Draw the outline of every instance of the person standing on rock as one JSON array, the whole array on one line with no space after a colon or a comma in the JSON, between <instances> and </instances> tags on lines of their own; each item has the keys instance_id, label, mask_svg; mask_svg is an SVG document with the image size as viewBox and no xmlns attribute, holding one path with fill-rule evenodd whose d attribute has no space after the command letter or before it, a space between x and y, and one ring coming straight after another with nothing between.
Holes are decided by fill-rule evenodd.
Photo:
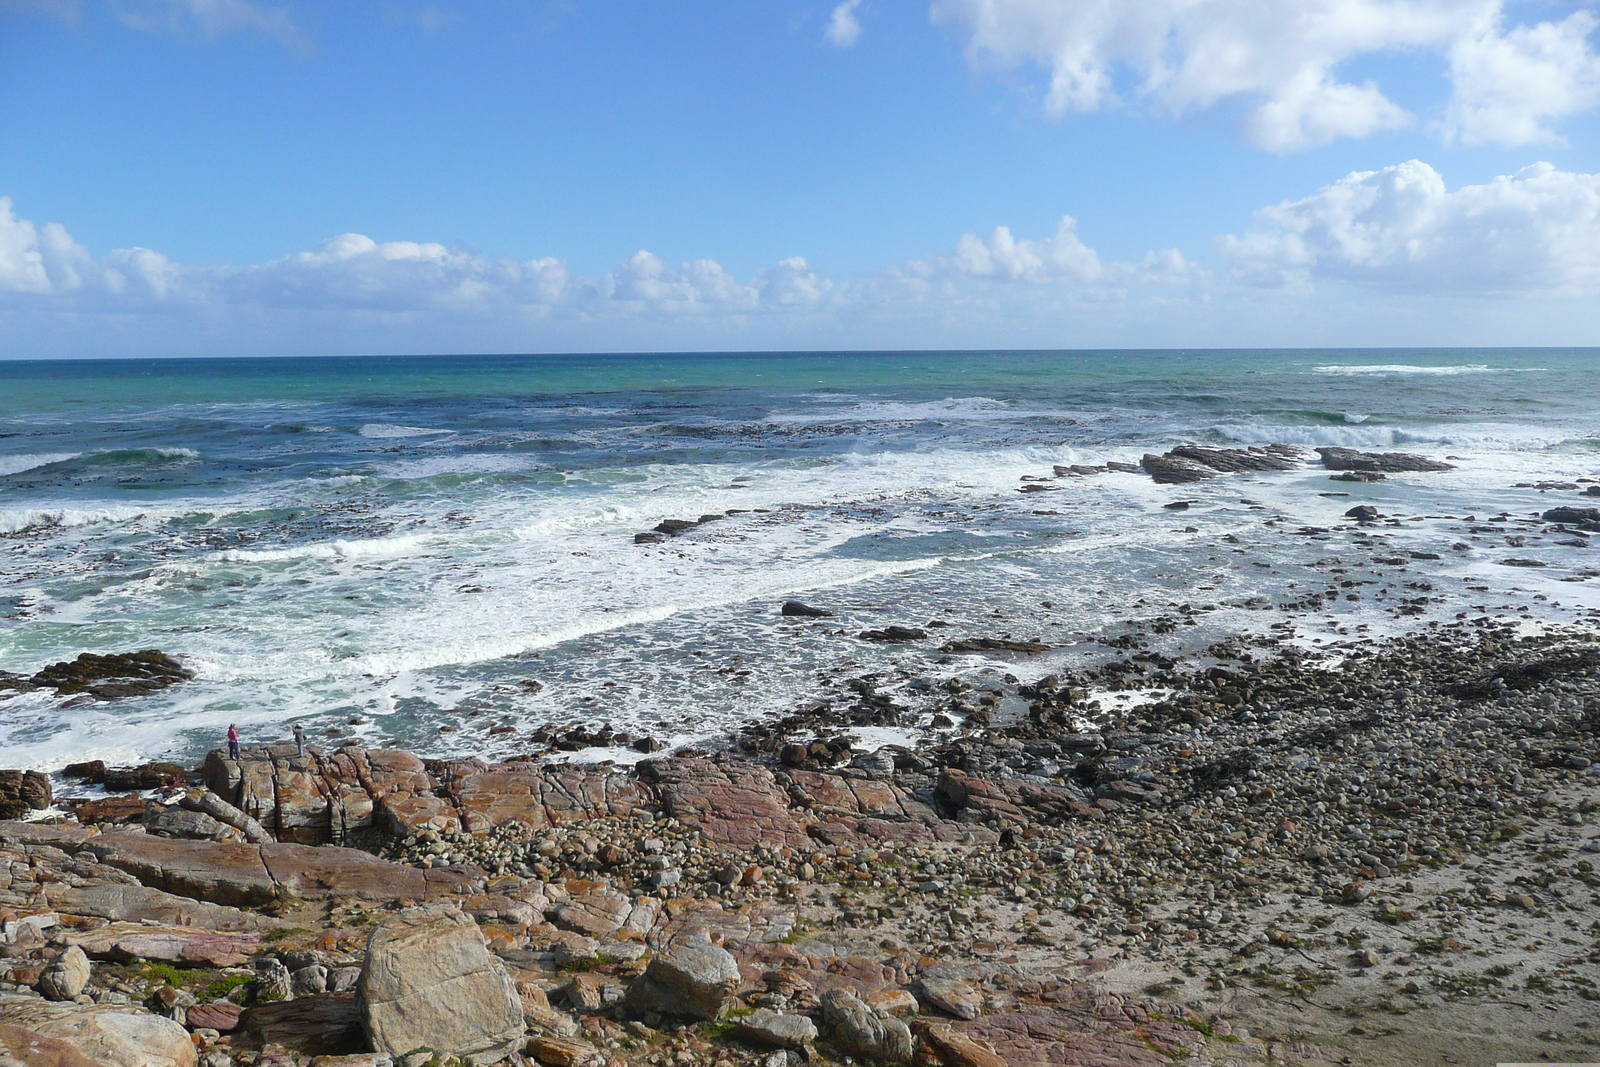
<instances>
[{"instance_id":1,"label":"person standing on rock","mask_svg":"<svg viewBox=\"0 0 1600 1067\"><path fill-rule=\"evenodd\" d=\"M227 740L230 760L240 760L239 737L235 724L230 724L227 731Z\"/></svg>"},{"instance_id":2,"label":"person standing on rock","mask_svg":"<svg viewBox=\"0 0 1600 1067\"><path fill-rule=\"evenodd\" d=\"M293 728L293 734L297 748L297 754L302 758L305 754L305 735L303 727L297 723Z\"/></svg>"}]
</instances>

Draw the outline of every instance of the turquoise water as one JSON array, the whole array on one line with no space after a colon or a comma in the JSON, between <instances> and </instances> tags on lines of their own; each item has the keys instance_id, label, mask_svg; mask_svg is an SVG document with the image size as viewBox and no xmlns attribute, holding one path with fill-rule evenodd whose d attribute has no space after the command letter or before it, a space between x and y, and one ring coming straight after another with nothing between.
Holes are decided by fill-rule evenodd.
<instances>
[{"instance_id":1,"label":"turquoise water","mask_svg":"<svg viewBox=\"0 0 1600 1067\"><path fill-rule=\"evenodd\" d=\"M1283 617L1244 603L1291 600L1337 566L1382 570L1367 546L1287 536L1298 525L1335 526L1352 503L1371 502L1409 521L1384 533L1390 546L1433 550L1461 541L1467 512L1528 514L1558 501L1517 482L1600 477L1600 353L1594 350L900 353L0 362L0 531L4 537L0 668L23 672L80 652L156 646L186 658L201 677L156 697L66 708L39 693L0 702L6 764L49 767L91 755L116 761L201 751L233 720L248 738L285 736L291 724L441 752L514 753L520 733L541 722L601 722L687 741L815 699L839 672L879 671L889 687L937 670L1046 672L1052 664L1092 655L1127 624L1192 602L1212 605L1172 642L1265 628ZM1402 618L1372 594L1295 623L1307 642L1422 625L1491 600L1560 615L1589 605L1582 552L1535 540L1516 554L1549 556L1547 569L1509 571L1486 544L1407 567L1407 581L1432 580L1442 601ZM1180 442L1341 444L1458 457L1456 472L1332 486L1321 469L1222 478L1178 491L1126 473L1051 481L1052 492L1019 494L1023 476L1049 478L1054 464L1130 461ZM861 628L946 621L939 637L1014 632L1063 648L1029 663L939 662L938 641L883 648L853 637ZM661 519L740 512L660 545L635 545L633 536ZM828 625L781 621L774 609L793 596L837 609ZM1179 496L1197 502L1179 516L1160 507Z\"/></svg>"}]
</instances>

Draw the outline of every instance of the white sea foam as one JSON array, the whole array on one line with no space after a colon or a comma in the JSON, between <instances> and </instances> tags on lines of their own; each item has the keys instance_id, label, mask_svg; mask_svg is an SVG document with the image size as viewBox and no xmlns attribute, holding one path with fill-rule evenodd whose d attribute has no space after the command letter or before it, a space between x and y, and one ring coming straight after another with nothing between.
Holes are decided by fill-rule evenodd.
<instances>
[{"instance_id":1,"label":"white sea foam","mask_svg":"<svg viewBox=\"0 0 1600 1067\"><path fill-rule=\"evenodd\" d=\"M1403 375L1449 376L1469 374L1501 373L1502 369L1483 364L1474 364L1439 366L1396 364L1331 364L1314 367L1316 373L1340 376Z\"/></svg>"},{"instance_id":2,"label":"white sea foam","mask_svg":"<svg viewBox=\"0 0 1600 1067\"><path fill-rule=\"evenodd\" d=\"M382 423L371 423L361 426L357 431L360 436L373 439L396 439L451 434L455 432L451 430Z\"/></svg>"},{"instance_id":3,"label":"white sea foam","mask_svg":"<svg viewBox=\"0 0 1600 1067\"><path fill-rule=\"evenodd\" d=\"M32 530L42 530L54 527L74 527L105 523L118 523L146 517L147 512L141 509L112 507L100 509L52 508L0 509L0 533L15 533Z\"/></svg>"},{"instance_id":4,"label":"white sea foam","mask_svg":"<svg viewBox=\"0 0 1600 1067\"><path fill-rule=\"evenodd\" d=\"M0 478L77 458L80 453L45 453L0 456Z\"/></svg>"}]
</instances>

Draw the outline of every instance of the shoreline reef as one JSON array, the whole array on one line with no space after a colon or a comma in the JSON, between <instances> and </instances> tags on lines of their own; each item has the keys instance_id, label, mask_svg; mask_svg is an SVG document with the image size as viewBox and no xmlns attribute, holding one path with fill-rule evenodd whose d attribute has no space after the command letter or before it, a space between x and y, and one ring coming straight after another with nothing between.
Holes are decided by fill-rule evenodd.
<instances>
[{"instance_id":1,"label":"shoreline reef","mask_svg":"<svg viewBox=\"0 0 1600 1067\"><path fill-rule=\"evenodd\" d=\"M923 1063L938 1065L1419 1065L1600 1059L1600 634L1483 617L1323 655L1268 638L1238 638L1183 659L1138 650L1095 669L982 690L954 676L940 685L957 728L913 746L857 750L850 728L893 720L893 701L865 678L851 680L855 704L748 726L716 751L659 753L628 768L527 758L498 763L344 747L247 746L236 761L214 751L200 768L76 766L74 775L131 792L64 803L43 776L0 772L7 821L0 822L0 1062L43 1065L371 1067L535 1062L554 1065ZM1109 689L1141 693L1112 714L1092 700Z\"/></svg>"}]
</instances>

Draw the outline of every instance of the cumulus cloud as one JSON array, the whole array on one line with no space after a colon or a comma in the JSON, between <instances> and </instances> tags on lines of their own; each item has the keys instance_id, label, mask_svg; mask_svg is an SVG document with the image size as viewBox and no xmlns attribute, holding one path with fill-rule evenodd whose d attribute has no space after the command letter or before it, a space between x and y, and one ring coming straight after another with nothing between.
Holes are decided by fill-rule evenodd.
<instances>
[{"instance_id":1,"label":"cumulus cloud","mask_svg":"<svg viewBox=\"0 0 1600 1067\"><path fill-rule=\"evenodd\" d=\"M1220 249L1241 281L1261 287L1306 286L1317 280L1336 280L1381 287L1386 291L1441 294L1592 293L1600 289L1600 174L1571 173L1543 162L1483 184L1448 190L1442 176L1428 164L1415 160L1381 170L1354 173L1299 200L1258 211L1252 232L1223 238Z\"/></svg>"},{"instance_id":2,"label":"cumulus cloud","mask_svg":"<svg viewBox=\"0 0 1600 1067\"><path fill-rule=\"evenodd\" d=\"M293 51L306 52L312 48L311 38L295 24L286 8L258 4L252 0L111 0L117 19L128 27L149 33L170 35L186 39L210 39L233 33L259 33L272 38Z\"/></svg>"},{"instance_id":3,"label":"cumulus cloud","mask_svg":"<svg viewBox=\"0 0 1600 1067\"><path fill-rule=\"evenodd\" d=\"M557 257L517 260L429 242L381 242L357 233L336 236L311 249L254 265L178 264L149 249L121 249L96 258L57 223L39 226L17 216L10 200L0 198L0 316L43 313L64 322L125 321L156 315L169 323L316 323L354 328L367 324L550 324L575 337L580 331L612 331L631 324L723 332L757 321L828 328L866 316L958 315L963 308L993 315L1006 305L1043 313L1055 300L1118 301L1138 289L1154 293L1203 290L1207 274L1175 250L1154 251L1138 263L1104 259L1080 239L1074 218L1064 217L1053 235L1028 239L1000 226L986 237L964 234L949 252L848 281L832 280L802 257L791 256L743 278L710 258L674 264L644 249L604 274L575 277Z\"/></svg>"},{"instance_id":4,"label":"cumulus cloud","mask_svg":"<svg viewBox=\"0 0 1600 1067\"><path fill-rule=\"evenodd\" d=\"M855 12L861 0L844 0L833 9L825 31L826 39L838 48L849 48L857 42L863 30Z\"/></svg>"},{"instance_id":5,"label":"cumulus cloud","mask_svg":"<svg viewBox=\"0 0 1600 1067\"><path fill-rule=\"evenodd\" d=\"M1249 141L1267 150L1288 151L1395 129L1415 121L1374 82L1342 81L1340 68L1365 56L1424 51L1447 60L1453 96L1437 127L1444 136L1466 141L1522 144L1555 138L1547 123L1600 105L1600 65L1591 38L1597 22L1583 9L1559 21L1511 24L1506 16L1507 0L1082 0L932 0L931 17L965 35L969 57L977 65L1042 67L1050 75L1044 101L1048 112L1093 111L1142 99L1177 115L1235 97L1254 104L1244 126Z\"/></svg>"},{"instance_id":6,"label":"cumulus cloud","mask_svg":"<svg viewBox=\"0 0 1600 1067\"><path fill-rule=\"evenodd\" d=\"M1053 236L1041 239L1016 238L1008 226L996 227L986 239L968 232L959 239L953 254L918 266L922 274L985 280L1004 283L1025 283L1087 288L1098 287L1121 288L1150 285L1167 286L1205 283L1206 273L1174 248L1151 252L1139 264L1105 260L1079 237L1075 218L1063 215Z\"/></svg>"}]
</instances>

